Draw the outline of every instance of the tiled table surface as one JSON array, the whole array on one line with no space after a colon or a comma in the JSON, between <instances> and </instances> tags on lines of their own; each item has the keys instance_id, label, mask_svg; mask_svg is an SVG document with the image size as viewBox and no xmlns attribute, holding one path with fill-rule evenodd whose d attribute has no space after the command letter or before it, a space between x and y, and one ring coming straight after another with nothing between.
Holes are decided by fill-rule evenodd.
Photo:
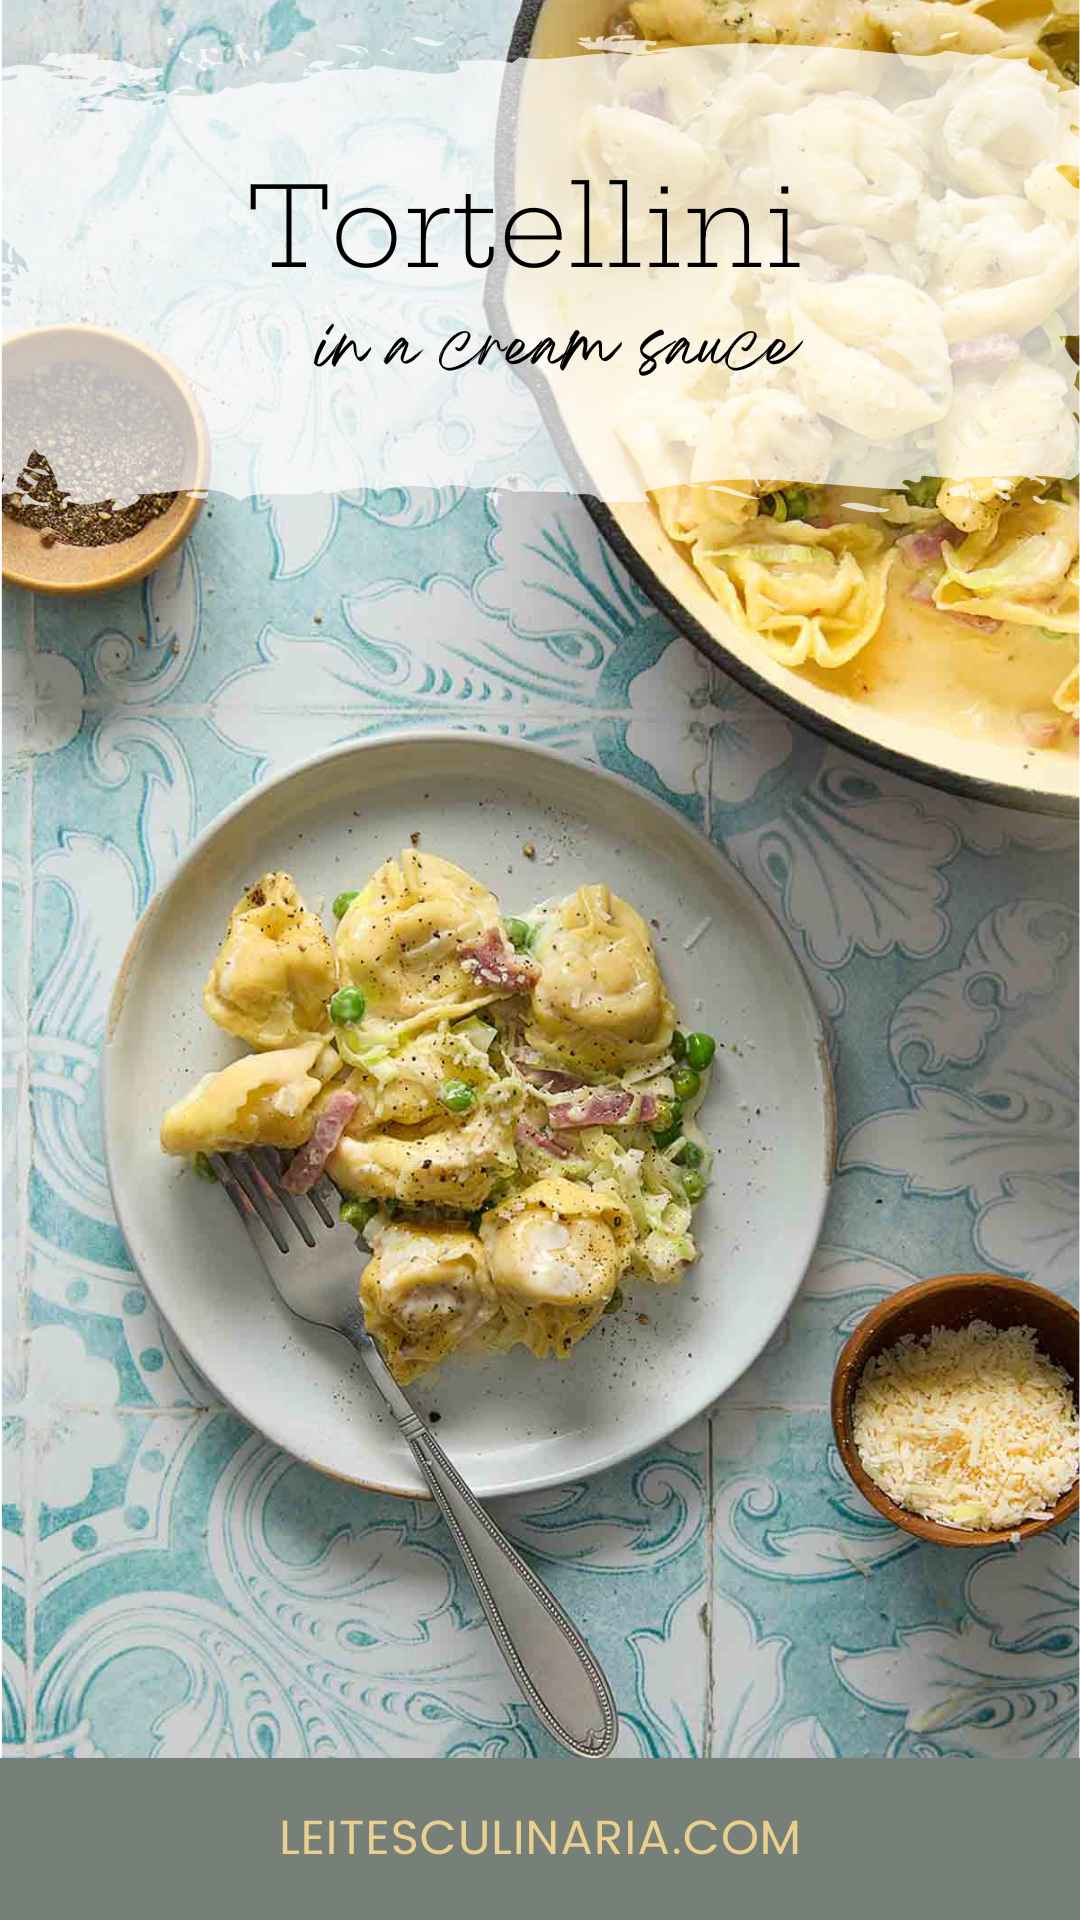
<instances>
[{"instance_id":1,"label":"tiled table surface","mask_svg":"<svg viewBox=\"0 0 1080 1920\"><path fill-rule=\"evenodd\" d=\"M974 1557L918 1545L876 1521L836 1467L825 1408L832 1365L847 1328L881 1293L934 1271L989 1266L1076 1293L1076 837L1072 824L983 808L884 775L800 731L701 662L621 574L572 499L415 493L320 502L213 502L185 551L145 587L74 607L13 594L5 603L4 1015L5 1743L21 1755L533 1755L551 1749L507 1679L443 1529L427 1509L323 1481L246 1429L197 1375L131 1269L113 1220L101 1162L96 1064L110 984L134 919L196 831L266 774L340 739L436 724L534 739L631 776L713 835L782 917L831 1025L840 1109L840 1166L821 1246L798 1302L768 1351L708 1418L590 1484L500 1504L500 1519L539 1565L602 1655L618 1694L624 1755L1050 1756L1073 1750L1077 1694L1076 1527ZM239 79L253 49L282 70L349 43L415 60L501 51L511 10L436 0L403 31L400 6L316 8L225 6L212 30L185 5L133 20L130 4L69 3L65 44L163 65L214 39ZM43 55L41 14L9 20L9 58Z\"/></svg>"}]
</instances>

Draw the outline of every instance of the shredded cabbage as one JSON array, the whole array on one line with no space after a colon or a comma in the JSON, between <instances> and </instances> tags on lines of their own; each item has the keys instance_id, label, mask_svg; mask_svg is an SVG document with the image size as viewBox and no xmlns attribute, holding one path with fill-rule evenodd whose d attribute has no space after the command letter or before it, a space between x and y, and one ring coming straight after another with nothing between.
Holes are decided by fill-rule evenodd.
<instances>
[{"instance_id":1,"label":"shredded cabbage","mask_svg":"<svg viewBox=\"0 0 1080 1920\"><path fill-rule=\"evenodd\" d=\"M689 1231L692 1211L672 1158L653 1147L624 1147L609 1133L599 1128L583 1130L582 1143L590 1166L585 1178L594 1186L614 1187L627 1208L634 1223L636 1244L633 1265L660 1285L679 1279L683 1267L696 1257L696 1249Z\"/></svg>"},{"instance_id":2,"label":"shredded cabbage","mask_svg":"<svg viewBox=\"0 0 1080 1920\"><path fill-rule=\"evenodd\" d=\"M364 1037L360 1029L354 1026L337 1028L337 1047L343 1059L351 1066L362 1069L382 1084L386 1084L395 1077L396 1068L391 1049L384 1041L374 1042Z\"/></svg>"}]
</instances>

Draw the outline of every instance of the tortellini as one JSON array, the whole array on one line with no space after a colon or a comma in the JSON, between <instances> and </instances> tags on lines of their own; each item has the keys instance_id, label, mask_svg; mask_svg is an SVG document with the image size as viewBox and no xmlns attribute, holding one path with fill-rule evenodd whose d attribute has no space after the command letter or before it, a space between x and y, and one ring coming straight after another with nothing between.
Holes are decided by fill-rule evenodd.
<instances>
[{"instance_id":1,"label":"tortellini","mask_svg":"<svg viewBox=\"0 0 1080 1920\"><path fill-rule=\"evenodd\" d=\"M482 1207L496 1183L516 1170L511 1116L506 1108L480 1105L459 1122L448 1115L431 1127L389 1129L359 1137L347 1130L326 1166L332 1178L349 1194L382 1201L390 1200L409 1208L437 1207L468 1213Z\"/></svg>"},{"instance_id":2,"label":"tortellini","mask_svg":"<svg viewBox=\"0 0 1080 1920\"><path fill-rule=\"evenodd\" d=\"M315 1070L329 1050L316 1038L300 1046L242 1057L218 1072L204 1075L190 1092L166 1112L161 1124L160 1142L165 1153L180 1155L228 1150L258 1143L284 1148L298 1148L308 1137L313 1125L312 1104L322 1090L323 1079ZM331 1067L339 1064L331 1054Z\"/></svg>"},{"instance_id":3,"label":"tortellini","mask_svg":"<svg viewBox=\"0 0 1080 1920\"><path fill-rule=\"evenodd\" d=\"M798 389L808 407L874 443L886 443L935 423L946 411L952 394L952 373L940 307L925 292L894 275L868 273L831 283L808 281L788 296L781 329L803 343L792 364Z\"/></svg>"},{"instance_id":4,"label":"tortellini","mask_svg":"<svg viewBox=\"0 0 1080 1920\"><path fill-rule=\"evenodd\" d=\"M665 990L646 925L638 913L603 884L586 885L543 916L532 952L541 972L532 993L527 1039L542 1056L578 1069L615 1071L657 1058L669 1048L674 1025L674 1010Z\"/></svg>"},{"instance_id":5,"label":"tortellini","mask_svg":"<svg viewBox=\"0 0 1080 1920\"><path fill-rule=\"evenodd\" d=\"M254 1046L270 1050L293 1046L305 1038L330 1031L327 1004L337 985L334 951L319 919L305 907L289 874L271 871L247 890L232 912L223 944L214 962L204 990L204 1007L219 1026Z\"/></svg>"},{"instance_id":6,"label":"tortellini","mask_svg":"<svg viewBox=\"0 0 1080 1920\"><path fill-rule=\"evenodd\" d=\"M365 1320L397 1380L408 1383L456 1353L526 1346L536 1357L565 1357L611 1302L619 1277L660 1286L678 1279L695 1255L691 1218L708 1180L708 1156L696 1132L696 1109L708 1081L683 1090L696 1153L686 1160L671 1051L675 1017L643 918L599 882L503 919L495 895L445 857L413 851L383 865L360 891L338 897L341 982L327 1001L325 980L315 1003L327 1026L297 1044L250 1054L204 1078L163 1116L160 1145L167 1154L192 1155L271 1147L293 1155L281 1170L293 1221L325 1176L342 1194L342 1227L360 1228L372 1252L356 1279ZM288 875L274 873L247 892L230 921L211 996L237 1006L236 958L255 954L279 988L287 973L273 945L310 920ZM718 1043L698 1032L685 1043L706 1073ZM277 1006L269 991L257 1005L263 1033ZM293 1010L306 1002L290 974Z\"/></svg>"},{"instance_id":7,"label":"tortellini","mask_svg":"<svg viewBox=\"0 0 1080 1920\"><path fill-rule=\"evenodd\" d=\"M955 547L946 541L941 550L945 570L932 595L938 608L1060 633L1076 632L1078 616L1078 530L1075 503L1028 500L1006 509L995 526L969 535Z\"/></svg>"},{"instance_id":8,"label":"tortellini","mask_svg":"<svg viewBox=\"0 0 1080 1920\"><path fill-rule=\"evenodd\" d=\"M982 17L982 10L991 0L870 0L866 10L870 19L885 33L886 43L899 53L925 55L943 52L950 54L992 54L1028 50L1037 64L1050 65L1049 61L1039 58L1037 44L1046 15L1036 13L1005 28Z\"/></svg>"},{"instance_id":9,"label":"tortellini","mask_svg":"<svg viewBox=\"0 0 1080 1920\"><path fill-rule=\"evenodd\" d=\"M820 222L850 226L887 241L913 234L924 175L923 159L915 130L879 101L854 93L818 95L796 111L771 116L768 122L769 153L774 178L790 184L791 205Z\"/></svg>"},{"instance_id":10,"label":"tortellini","mask_svg":"<svg viewBox=\"0 0 1080 1920\"><path fill-rule=\"evenodd\" d=\"M876 634L884 610L887 578L895 554L879 530L857 524L839 524L825 530L794 522L765 532L760 522L743 540L721 548L695 548L694 561L726 613L742 631L760 640L773 659L786 666L840 667L856 656Z\"/></svg>"},{"instance_id":11,"label":"tortellini","mask_svg":"<svg viewBox=\"0 0 1080 1920\"><path fill-rule=\"evenodd\" d=\"M663 119L629 106L596 105L587 111L581 126L582 164L605 191L609 180L643 177L649 187L662 182L668 187L674 209L686 208L696 200L704 189L709 169L708 155L696 139ZM630 231L632 238L635 230L632 221Z\"/></svg>"},{"instance_id":12,"label":"tortellini","mask_svg":"<svg viewBox=\"0 0 1080 1920\"><path fill-rule=\"evenodd\" d=\"M832 45L867 48L888 44L875 25L863 0L818 0L811 15L802 0L748 0L722 8L713 0L632 0L628 11L638 31L648 40L693 45L753 41Z\"/></svg>"},{"instance_id":13,"label":"tortellini","mask_svg":"<svg viewBox=\"0 0 1080 1920\"><path fill-rule=\"evenodd\" d=\"M1065 145L1067 117L1063 97L1047 78L1022 61L989 61L970 67L967 62L925 105L916 102L902 110L902 117L932 141L934 153L949 183L971 195L1004 195L1024 193L1026 180L1035 168Z\"/></svg>"},{"instance_id":14,"label":"tortellini","mask_svg":"<svg viewBox=\"0 0 1080 1920\"><path fill-rule=\"evenodd\" d=\"M703 539L717 541L729 538L738 527L753 521L758 513L758 490L753 482L734 482L693 486L681 485L657 489L653 497L664 530L674 542L691 544Z\"/></svg>"},{"instance_id":15,"label":"tortellini","mask_svg":"<svg viewBox=\"0 0 1080 1920\"><path fill-rule=\"evenodd\" d=\"M1055 221L1064 229L1071 230L1076 222L1078 199L1078 166L1075 152L1068 163L1041 162L1033 169L1024 182L1025 197L1049 219Z\"/></svg>"},{"instance_id":16,"label":"tortellini","mask_svg":"<svg viewBox=\"0 0 1080 1920\"><path fill-rule=\"evenodd\" d=\"M944 481L936 497L936 509L953 526L965 532L982 531L995 528L1004 508L1023 484L1003 477L981 477L957 481Z\"/></svg>"},{"instance_id":17,"label":"tortellini","mask_svg":"<svg viewBox=\"0 0 1080 1920\"><path fill-rule=\"evenodd\" d=\"M941 312L945 333L952 344L1004 333L1018 338L1044 321L1074 292L1077 270L1072 236L1025 197L1002 195L968 199L950 191L927 211L928 238L934 247L931 288Z\"/></svg>"},{"instance_id":18,"label":"tortellini","mask_svg":"<svg viewBox=\"0 0 1080 1920\"><path fill-rule=\"evenodd\" d=\"M1023 475L1056 474L1075 468L1077 457L1076 424L1070 413L1068 383L1056 368L1016 359L998 371L965 377L963 398L937 428L936 439L939 471L962 478L1004 472ZM940 510L951 519L947 505L939 499ZM967 526L963 518L955 524Z\"/></svg>"},{"instance_id":19,"label":"tortellini","mask_svg":"<svg viewBox=\"0 0 1080 1920\"><path fill-rule=\"evenodd\" d=\"M439 856L406 849L397 860L388 860L366 884L339 924L336 945L342 980L362 990L366 1000L365 1034L378 1030L417 1031L440 1020L457 1018L491 1001L494 991L483 988L462 963L462 951L499 922L496 896L460 868Z\"/></svg>"},{"instance_id":20,"label":"tortellini","mask_svg":"<svg viewBox=\"0 0 1080 1920\"><path fill-rule=\"evenodd\" d=\"M420 1224L381 1220L366 1231L374 1251L363 1272L360 1295L367 1325L397 1379L404 1385L468 1343L473 1343L500 1313L483 1246L477 1234L459 1225Z\"/></svg>"},{"instance_id":21,"label":"tortellini","mask_svg":"<svg viewBox=\"0 0 1080 1920\"><path fill-rule=\"evenodd\" d=\"M495 1290L505 1317L508 1339L522 1341L539 1359L551 1355L562 1358L597 1323L629 1262L635 1238L629 1212L617 1193L554 1176L540 1179L486 1215L480 1227Z\"/></svg>"},{"instance_id":22,"label":"tortellini","mask_svg":"<svg viewBox=\"0 0 1080 1920\"><path fill-rule=\"evenodd\" d=\"M705 416L698 436L691 467L691 484L696 486L728 476L739 476L766 485L795 474L803 484L822 481L828 472L831 438L828 428L795 394L764 388L751 394L733 396L718 405Z\"/></svg>"}]
</instances>

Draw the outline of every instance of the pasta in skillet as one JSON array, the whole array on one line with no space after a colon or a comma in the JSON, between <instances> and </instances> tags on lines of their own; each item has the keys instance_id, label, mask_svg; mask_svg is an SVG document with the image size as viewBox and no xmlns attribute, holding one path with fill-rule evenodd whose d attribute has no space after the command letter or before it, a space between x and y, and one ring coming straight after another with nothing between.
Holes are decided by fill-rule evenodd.
<instances>
[{"instance_id":1,"label":"pasta in skillet","mask_svg":"<svg viewBox=\"0 0 1080 1920\"><path fill-rule=\"evenodd\" d=\"M341 1218L364 1236L371 1253L358 1281L367 1322L398 1379L408 1382L453 1355L524 1347L538 1359L564 1359L618 1302L620 1282L671 1285L696 1257L691 1221L707 1187L711 1156L696 1124L717 1048L710 1033L679 1031L647 924L635 908L599 882L505 919L494 894L446 858L411 850L382 865L363 887L337 895L336 966L325 965L330 944L286 873L267 876L235 908L214 972L213 1011L228 992L230 1014L250 986L245 1009L266 1033L284 1005L277 926L258 918L271 895L291 927L303 916L305 951L322 956L323 999L291 998L315 1030L303 1044L248 1055L203 1078L164 1115L161 1147L212 1172L206 1156L250 1146L292 1152L282 1179L295 1195L328 1181L338 1189ZM237 984L236 953L249 969Z\"/></svg>"},{"instance_id":2,"label":"pasta in skillet","mask_svg":"<svg viewBox=\"0 0 1080 1920\"><path fill-rule=\"evenodd\" d=\"M754 69L690 59L681 75L658 62L655 112L671 153L690 138L714 187L741 164L751 198L755 180L782 181L802 273L769 272L741 290L743 325L800 342L785 386L762 365L736 381L708 366L642 403L619 431L643 478L662 527L744 638L783 668L831 679L846 695L888 701L906 671L913 693L921 666L943 688L958 727L977 733L988 724L1041 750L1073 745L1076 613L1076 478L1075 321L1078 179L1076 7L1072 0L815 0L629 0L614 91L627 105L649 99L647 69L655 51L739 44L820 49L797 69L781 59ZM945 65L937 88L923 75L893 97L883 63L867 74L864 54L995 56ZM898 476L876 487L833 484L856 443L899 452L875 471ZM631 121L621 123L621 173L634 163ZM1002 447L1016 464L1003 475Z\"/></svg>"},{"instance_id":3,"label":"pasta in skillet","mask_svg":"<svg viewBox=\"0 0 1080 1920\"><path fill-rule=\"evenodd\" d=\"M876 629L884 606L887 576L894 557L884 536L874 528L856 525L819 529L793 521L758 539L715 548L695 543L694 562L733 621L761 640L772 657L790 666L815 665L832 668L856 656Z\"/></svg>"}]
</instances>

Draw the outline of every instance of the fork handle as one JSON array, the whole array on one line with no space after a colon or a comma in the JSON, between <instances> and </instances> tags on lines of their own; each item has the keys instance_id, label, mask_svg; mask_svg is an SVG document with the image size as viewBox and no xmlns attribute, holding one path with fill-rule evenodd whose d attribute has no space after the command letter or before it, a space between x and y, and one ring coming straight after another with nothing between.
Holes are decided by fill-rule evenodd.
<instances>
[{"instance_id":1,"label":"fork handle","mask_svg":"<svg viewBox=\"0 0 1080 1920\"><path fill-rule=\"evenodd\" d=\"M609 1683L584 1640L545 1585L536 1576L475 1497L421 1417L412 1408L367 1331L350 1319L342 1329L361 1355L381 1391L454 1538L498 1646L536 1716L556 1741L578 1756L603 1757L612 1751L619 1727Z\"/></svg>"}]
</instances>

